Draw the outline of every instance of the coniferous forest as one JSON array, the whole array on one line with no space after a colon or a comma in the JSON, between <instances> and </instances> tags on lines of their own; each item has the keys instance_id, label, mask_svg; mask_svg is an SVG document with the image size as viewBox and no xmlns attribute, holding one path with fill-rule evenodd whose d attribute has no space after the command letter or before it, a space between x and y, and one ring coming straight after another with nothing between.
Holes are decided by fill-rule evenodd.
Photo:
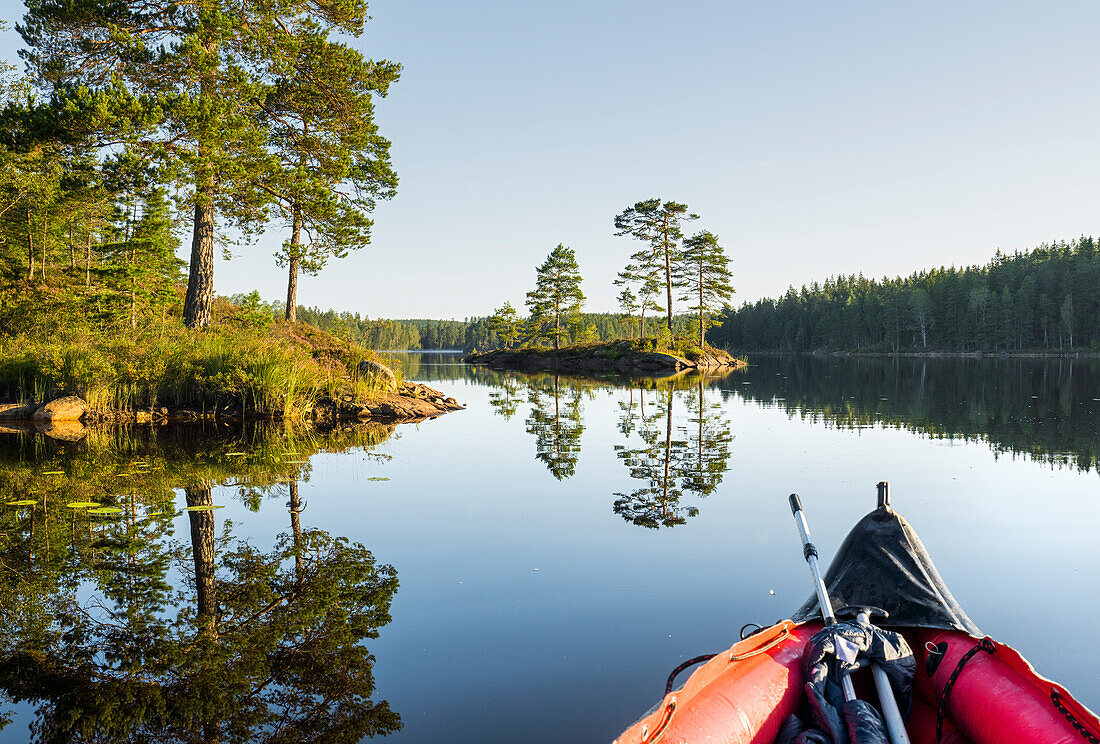
<instances>
[{"instance_id":1,"label":"coniferous forest","mask_svg":"<svg viewBox=\"0 0 1100 744\"><path fill-rule=\"evenodd\" d=\"M764 299L727 310L720 327L712 330L707 338L716 345L739 350L799 352L815 351L914 352L932 351L1013 353L1026 352L1064 352L1100 349L1100 252L1096 238L1082 237L1073 241L1044 244L1030 251L1007 255L999 252L987 265L926 270L901 278L874 280L860 276L840 276L789 291L779 299Z\"/></svg>"}]
</instances>

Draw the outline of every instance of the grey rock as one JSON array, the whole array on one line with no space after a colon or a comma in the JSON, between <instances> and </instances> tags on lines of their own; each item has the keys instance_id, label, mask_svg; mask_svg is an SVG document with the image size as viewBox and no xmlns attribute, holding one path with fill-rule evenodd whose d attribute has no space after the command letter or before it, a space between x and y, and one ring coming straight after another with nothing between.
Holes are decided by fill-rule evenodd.
<instances>
[{"instance_id":1,"label":"grey rock","mask_svg":"<svg viewBox=\"0 0 1100 744\"><path fill-rule=\"evenodd\" d=\"M372 360L362 360L358 366L358 372L361 377L367 381L370 385L386 392L392 392L397 390L397 381L393 372L385 366Z\"/></svg>"}]
</instances>

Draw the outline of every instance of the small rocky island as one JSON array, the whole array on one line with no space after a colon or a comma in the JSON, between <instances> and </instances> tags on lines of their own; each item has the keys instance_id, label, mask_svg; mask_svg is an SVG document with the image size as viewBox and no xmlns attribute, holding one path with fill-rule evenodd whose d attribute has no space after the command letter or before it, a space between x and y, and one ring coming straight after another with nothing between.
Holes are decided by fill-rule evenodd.
<instances>
[{"instance_id":1,"label":"small rocky island","mask_svg":"<svg viewBox=\"0 0 1100 744\"><path fill-rule=\"evenodd\" d=\"M496 369L527 371L557 371L581 374L611 371L631 375L667 375L690 370L707 371L732 371L746 366L745 360L733 357L725 351L709 347L683 346L661 349L651 340L623 340L601 343L573 345L558 349L536 348L499 349L482 353L475 352L465 357L463 361Z\"/></svg>"}]
</instances>

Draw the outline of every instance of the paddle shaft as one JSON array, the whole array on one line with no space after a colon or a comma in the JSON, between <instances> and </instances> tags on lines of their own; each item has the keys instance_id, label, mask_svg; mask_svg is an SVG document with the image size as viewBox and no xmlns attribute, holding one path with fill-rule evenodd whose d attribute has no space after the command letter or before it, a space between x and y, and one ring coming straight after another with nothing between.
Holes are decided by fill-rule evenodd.
<instances>
[{"instance_id":1,"label":"paddle shaft","mask_svg":"<svg viewBox=\"0 0 1100 744\"><path fill-rule=\"evenodd\" d=\"M876 664L872 664L871 668L874 681L879 698L884 720L891 744L911 744L905 728L903 719L888 678L885 671ZM856 616L859 623L870 625L869 611L864 610Z\"/></svg>"},{"instance_id":2,"label":"paddle shaft","mask_svg":"<svg viewBox=\"0 0 1100 744\"><path fill-rule=\"evenodd\" d=\"M831 625L837 622L825 584L818 565L818 554L816 548L810 539L810 532L798 494L791 493L789 499L791 508L799 530L803 545L805 558L810 568L813 577L815 589L825 624ZM853 683L848 675L841 675L841 683L845 700L852 700L856 699Z\"/></svg>"}]
</instances>

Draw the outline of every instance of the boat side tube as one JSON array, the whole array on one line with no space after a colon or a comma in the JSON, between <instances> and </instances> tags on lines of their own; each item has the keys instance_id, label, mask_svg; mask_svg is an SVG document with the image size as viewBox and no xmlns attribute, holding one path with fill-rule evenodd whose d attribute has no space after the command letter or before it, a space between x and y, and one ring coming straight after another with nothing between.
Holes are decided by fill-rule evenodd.
<instances>
[{"instance_id":1,"label":"boat side tube","mask_svg":"<svg viewBox=\"0 0 1100 744\"><path fill-rule=\"evenodd\" d=\"M770 744L775 740L784 719L796 711L804 699L801 663L805 642L822 627L820 623L798 625L788 619L762 630L735 644L727 651L719 654L693 673L681 689L670 692L652 712L634 724L615 740L615 744L643 744L693 742L706 742L716 744Z\"/></svg>"},{"instance_id":2,"label":"boat side tube","mask_svg":"<svg viewBox=\"0 0 1100 744\"><path fill-rule=\"evenodd\" d=\"M1071 695L1064 687L1043 677L1013 648L989 639L979 639L959 631L922 631L915 649L919 661L915 684L923 697L938 708L942 707L946 718L974 744L1080 744L1100 742L1100 719ZM927 662L930 650L933 654L933 663Z\"/></svg>"}]
</instances>

